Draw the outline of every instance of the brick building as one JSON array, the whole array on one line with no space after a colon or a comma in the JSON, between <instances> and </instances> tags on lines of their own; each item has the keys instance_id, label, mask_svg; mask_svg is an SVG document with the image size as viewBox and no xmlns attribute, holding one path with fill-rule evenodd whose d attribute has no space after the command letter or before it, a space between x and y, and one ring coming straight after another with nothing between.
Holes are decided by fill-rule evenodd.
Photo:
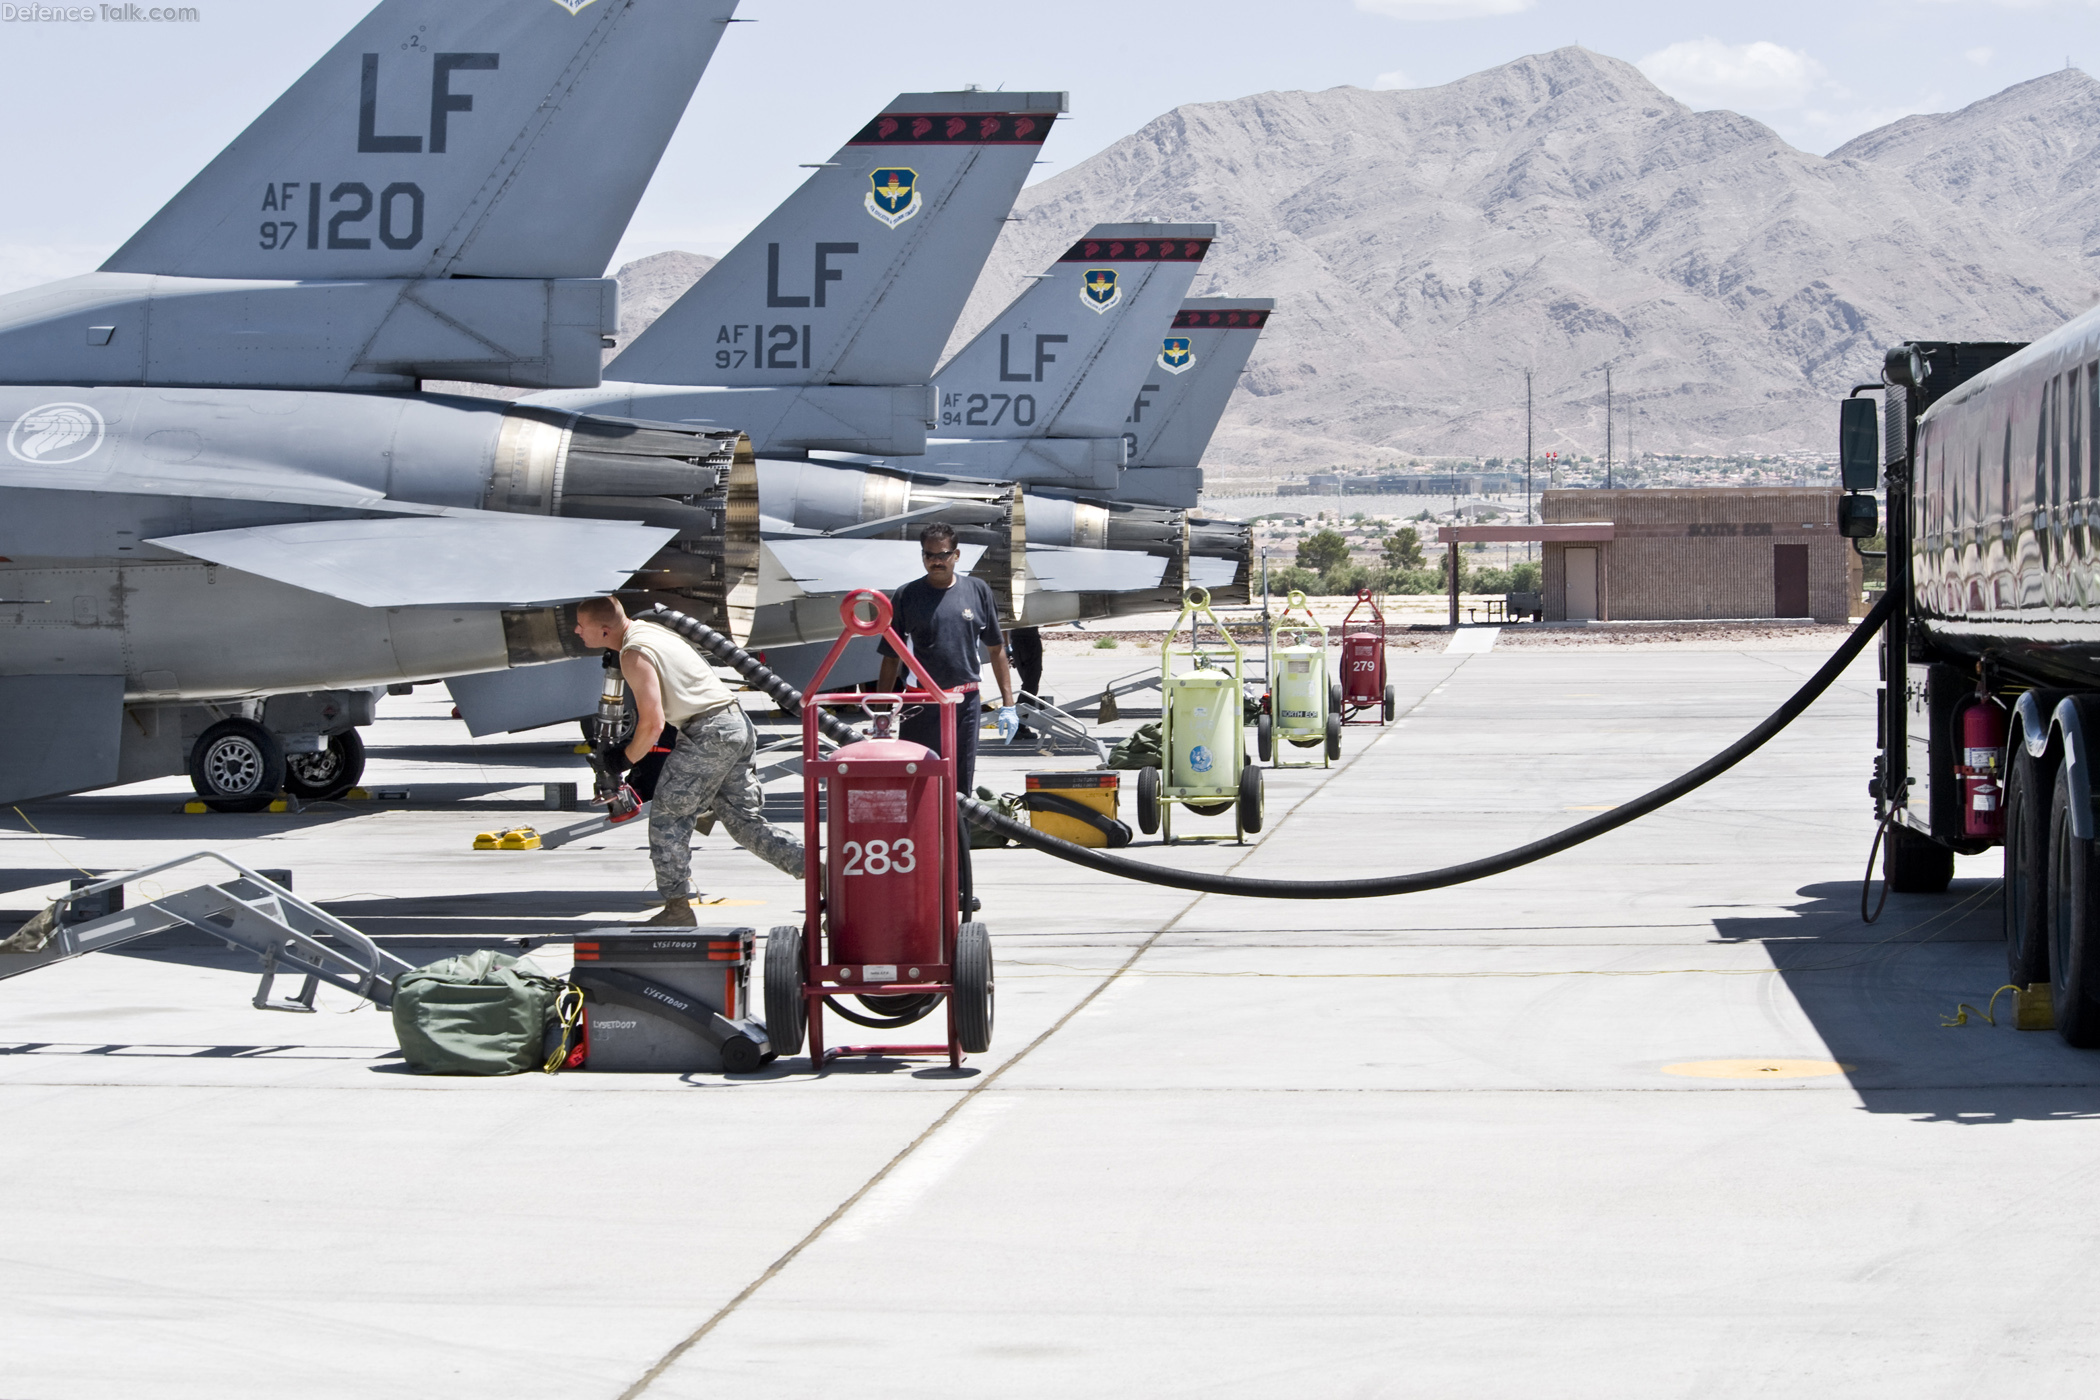
<instances>
[{"instance_id":1,"label":"brick building","mask_svg":"<svg viewBox=\"0 0 2100 1400\"><path fill-rule=\"evenodd\" d=\"M1844 622L1859 610L1860 560L1837 529L1838 490L1822 488L1711 488L1631 490L1548 490L1541 499L1541 523L1611 522L1611 540L1585 543L1546 543L1542 546L1546 620L1635 620L1811 617L1824 622Z\"/></svg>"}]
</instances>

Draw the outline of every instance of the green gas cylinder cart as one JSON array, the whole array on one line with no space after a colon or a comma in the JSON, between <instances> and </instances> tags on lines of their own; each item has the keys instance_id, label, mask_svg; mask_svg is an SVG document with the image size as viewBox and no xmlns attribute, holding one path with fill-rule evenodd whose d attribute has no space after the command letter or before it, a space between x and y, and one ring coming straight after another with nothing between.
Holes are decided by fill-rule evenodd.
<instances>
[{"instance_id":1,"label":"green gas cylinder cart","mask_svg":"<svg viewBox=\"0 0 2100 1400\"><path fill-rule=\"evenodd\" d=\"M1330 679L1326 628L1312 616L1304 593L1293 589L1288 596L1284 610L1272 620L1267 637L1268 700L1257 720L1257 752L1260 759L1278 766L1329 766L1340 757L1341 735L1338 683ZM1285 746L1298 749L1325 748L1321 755L1287 763Z\"/></svg>"},{"instance_id":2,"label":"green gas cylinder cart","mask_svg":"<svg viewBox=\"0 0 2100 1400\"><path fill-rule=\"evenodd\" d=\"M1137 772L1136 811L1141 831L1173 841L1171 811L1177 803L1204 817L1234 812L1237 840L1262 828L1263 788L1260 768L1246 762L1244 703L1245 660L1240 648L1213 611L1207 590L1192 588L1185 594L1184 607L1162 645L1161 769L1143 768ZM1205 623L1217 640L1205 639Z\"/></svg>"}]
</instances>

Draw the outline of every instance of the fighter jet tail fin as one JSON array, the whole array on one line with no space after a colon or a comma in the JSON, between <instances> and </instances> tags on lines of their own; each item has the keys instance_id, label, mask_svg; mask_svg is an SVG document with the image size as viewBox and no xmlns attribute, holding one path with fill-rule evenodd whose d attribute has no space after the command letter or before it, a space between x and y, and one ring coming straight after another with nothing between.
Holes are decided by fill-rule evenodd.
<instances>
[{"instance_id":1,"label":"fighter jet tail fin","mask_svg":"<svg viewBox=\"0 0 2100 1400\"><path fill-rule=\"evenodd\" d=\"M860 129L840 150L612 362L606 377L623 382L740 386L912 384L926 382L1055 119L1068 108L1067 93L966 91L902 94Z\"/></svg>"},{"instance_id":2,"label":"fighter jet tail fin","mask_svg":"<svg viewBox=\"0 0 2100 1400\"><path fill-rule=\"evenodd\" d=\"M226 279L563 278L600 277L736 6L731 0L383 0L105 263L105 271Z\"/></svg>"},{"instance_id":3,"label":"fighter jet tail fin","mask_svg":"<svg viewBox=\"0 0 2100 1400\"><path fill-rule=\"evenodd\" d=\"M1198 298L1185 301L1162 343L1130 412L1130 432L1133 439L1129 465L1134 468L1197 467L1276 304L1269 298Z\"/></svg>"},{"instance_id":4,"label":"fighter jet tail fin","mask_svg":"<svg viewBox=\"0 0 2100 1400\"><path fill-rule=\"evenodd\" d=\"M938 372L940 438L1115 437L1124 432L1131 394L1160 347L1214 237L1215 224L1136 223L1095 226Z\"/></svg>"}]
</instances>

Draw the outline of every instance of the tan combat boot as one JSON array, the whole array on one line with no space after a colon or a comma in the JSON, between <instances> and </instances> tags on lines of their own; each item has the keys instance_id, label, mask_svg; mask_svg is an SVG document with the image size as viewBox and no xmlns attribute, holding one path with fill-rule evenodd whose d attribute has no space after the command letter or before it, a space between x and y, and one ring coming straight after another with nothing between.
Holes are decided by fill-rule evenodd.
<instances>
[{"instance_id":1,"label":"tan combat boot","mask_svg":"<svg viewBox=\"0 0 2100 1400\"><path fill-rule=\"evenodd\" d=\"M661 910L653 917L643 922L642 927L696 927L697 917L688 898L682 896L666 900Z\"/></svg>"}]
</instances>

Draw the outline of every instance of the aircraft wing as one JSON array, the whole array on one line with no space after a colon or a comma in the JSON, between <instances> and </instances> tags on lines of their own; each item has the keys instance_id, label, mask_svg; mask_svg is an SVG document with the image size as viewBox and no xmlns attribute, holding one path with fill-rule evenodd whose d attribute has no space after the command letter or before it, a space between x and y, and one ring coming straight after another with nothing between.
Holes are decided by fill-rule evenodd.
<instances>
[{"instance_id":1,"label":"aircraft wing","mask_svg":"<svg viewBox=\"0 0 2100 1400\"><path fill-rule=\"evenodd\" d=\"M64 491L262 501L352 509L375 509L406 514L435 514L439 508L388 500L382 492L351 482L300 472L242 462L197 461L175 465L157 465L144 471L129 468L91 473L68 466L37 466L9 460L0 470L0 486Z\"/></svg>"},{"instance_id":2,"label":"aircraft wing","mask_svg":"<svg viewBox=\"0 0 2100 1400\"><path fill-rule=\"evenodd\" d=\"M562 602L611 592L647 562L677 532L624 522L457 512L433 517L278 524L164 537L147 541L160 547L368 607L453 606L502 607Z\"/></svg>"},{"instance_id":3,"label":"aircraft wing","mask_svg":"<svg viewBox=\"0 0 2100 1400\"><path fill-rule=\"evenodd\" d=\"M1044 588L1059 592L1088 593L1125 592L1158 588L1168 563L1168 558L1129 551L1032 544L1027 546L1027 570Z\"/></svg>"}]
</instances>

